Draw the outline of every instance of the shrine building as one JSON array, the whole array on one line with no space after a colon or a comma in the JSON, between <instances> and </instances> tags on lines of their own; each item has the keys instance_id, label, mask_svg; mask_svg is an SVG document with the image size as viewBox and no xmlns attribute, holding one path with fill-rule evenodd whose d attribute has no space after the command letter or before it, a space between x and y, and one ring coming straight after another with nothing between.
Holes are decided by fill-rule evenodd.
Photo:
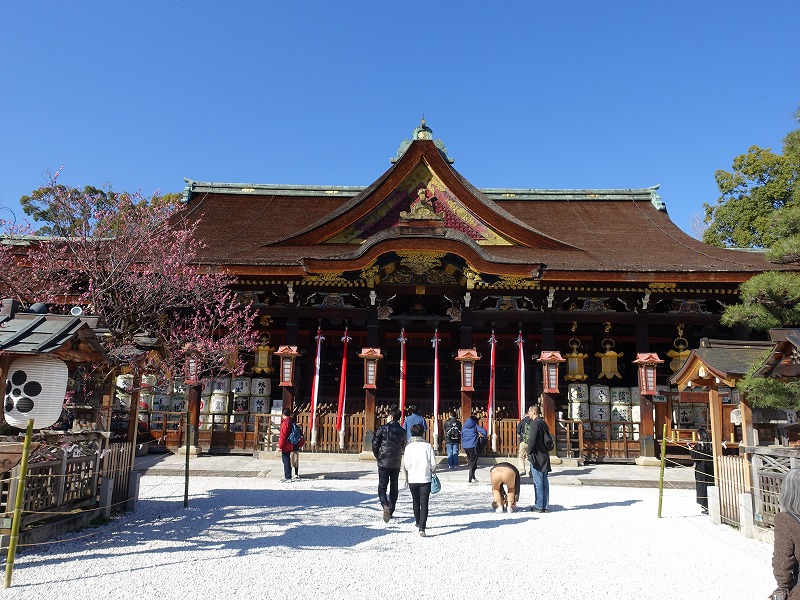
<instances>
[{"instance_id":1,"label":"shrine building","mask_svg":"<svg viewBox=\"0 0 800 600\"><path fill-rule=\"evenodd\" d=\"M200 416L201 446L210 451L257 450L263 438L265 420L252 418L292 406L306 430L308 452L362 452L391 407L416 405L429 424L429 439L443 449L441 424L455 408L461 420L473 413L492 434L491 451L498 455L516 455L516 422L531 403L541 402L562 457L581 453L585 459L630 461L654 455L656 428L654 406L676 392L668 382L702 338L747 340L747 330L722 327L719 317L727 305L738 301L738 285L770 267L761 253L711 247L689 236L672 222L656 186L636 189L478 189L456 170L445 146L423 121L398 150L389 167L367 187L186 182L184 213L198 222L195 231L204 265L235 274L238 292L258 303L263 340L244 378L206 390ZM640 395L638 356L655 353L657 395ZM209 393L227 393L230 402L211 402ZM704 415L692 412L692 427L701 424Z\"/></svg>"}]
</instances>

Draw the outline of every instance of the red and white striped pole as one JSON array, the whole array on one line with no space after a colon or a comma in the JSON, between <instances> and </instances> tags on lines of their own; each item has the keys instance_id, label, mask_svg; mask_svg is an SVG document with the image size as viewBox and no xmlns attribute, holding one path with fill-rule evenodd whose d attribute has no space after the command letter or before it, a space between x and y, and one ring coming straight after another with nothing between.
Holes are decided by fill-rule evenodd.
<instances>
[{"instance_id":1,"label":"red and white striped pole","mask_svg":"<svg viewBox=\"0 0 800 600\"><path fill-rule=\"evenodd\" d=\"M316 338L316 354L314 366L314 374L312 386L310 409L310 419L311 441L312 447L317 445L317 430L316 413L318 401L320 369L321 363L321 343L325 338L322 336L320 327L319 326Z\"/></svg>"},{"instance_id":2,"label":"red and white striped pole","mask_svg":"<svg viewBox=\"0 0 800 600\"><path fill-rule=\"evenodd\" d=\"M340 450L344 450L345 444L345 423L346 387L348 352L348 343L351 339L348 335L348 328L346 327L342 340L344 344L340 380L337 416L336 426L339 436L339 446Z\"/></svg>"}]
</instances>

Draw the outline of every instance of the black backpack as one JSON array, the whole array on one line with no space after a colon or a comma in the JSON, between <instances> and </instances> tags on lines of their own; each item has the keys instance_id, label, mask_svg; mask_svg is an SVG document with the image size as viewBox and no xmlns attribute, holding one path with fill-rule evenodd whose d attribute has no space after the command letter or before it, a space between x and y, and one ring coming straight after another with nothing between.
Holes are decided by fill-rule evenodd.
<instances>
[{"instance_id":1,"label":"black backpack","mask_svg":"<svg viewBox=\"0 0 800 600\"><path fill-rule=\"evenodd\" d=\"M447 430L446 435L447 440L451 443L460 442L461 438L461 433L460 428L457 421L452 423L451 427Z\"/></svg>"}]
</instances>

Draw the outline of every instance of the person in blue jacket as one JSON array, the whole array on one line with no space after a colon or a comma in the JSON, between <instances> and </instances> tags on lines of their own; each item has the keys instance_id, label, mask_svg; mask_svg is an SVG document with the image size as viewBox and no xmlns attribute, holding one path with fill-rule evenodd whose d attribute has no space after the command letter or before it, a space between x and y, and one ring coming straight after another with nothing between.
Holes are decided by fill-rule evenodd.
<instances>
[{"instance_id":1,"label":"person in blue jacket","mask_svg":"<svg viewBox=\"0 0 800 600\"><path fill-rule=\"evenodd\" d=\"M471 416L465 420L462 429L462 435L461 444L467 457L468 467L468 483L479 483L475 476L475 471L477 467L477 446L479 442L479 436L486 438L487 432L484 428L480 426L474 416Z\"/></svg>"},{"instance_id":2,"label":"person in blue jacket","mask_svg":"<svg viewBox=\"0 0 800 600\"><path fill-rule=\"evenodd\" d=\"M407 433L407 441L410 441L412 436L411 429L413 425L418 424L422 425L423 429L423 433L422 437L424 437L427 430L427 425L424 418L419 414L419 410L416 405L411 405L407 408L410 414L404 420L403 426Z\"/></svg>"}]
</instances>

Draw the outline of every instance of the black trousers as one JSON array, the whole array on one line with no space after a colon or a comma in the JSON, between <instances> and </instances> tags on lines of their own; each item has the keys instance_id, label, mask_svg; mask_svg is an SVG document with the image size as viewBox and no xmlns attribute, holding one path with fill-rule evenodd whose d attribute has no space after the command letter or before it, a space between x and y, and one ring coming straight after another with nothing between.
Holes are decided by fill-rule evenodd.
<instances>
[{"instance_id":1,"label":"black trousers","mask_svg":"<svg viewBox=\"0 0 800 600\"><path fill-rule=\"evenodd\" d=\"M474 478L477 465L477 452L475 447L470 448L463 448L466 454L469 471L468 476L468 481L471 482Z\"/></svg>"},{"instance_id":2,"label":"black trousers","mask_svg":"<svg viewBox=\"0 0 800 600\"><path fill-rule=\"evenodd\" d=\"M412 496L413 510L417 527L421 530L425 531L428 514L429 499L431 494L431 482L425 483L409 483L409 488Z\"/></svg>"},{"instance_id":3,"label":"black trousers","mask_svg":"<svg viewBox=\"0 0 800 600\"><path fill-rule=\"evenodd\" d=\"M378 468L379 481L378 486L378 494L382 507L389 507L390 515L394 512L397 499L399 494L398 483L400 468L379 467ZM389 490L389 494L387 499L387 486Z\"/></svg>"},{"instance_id":4,"label":"black trousers","mask_svg":"<svg viewBox=\"0 0 800 600\"><path fill-rule=\"evenodd\" d=\"M282 452L282 458L284 473L284 479L292 479L291 460L291 452Z\"/></svg>"}]
</instances>

